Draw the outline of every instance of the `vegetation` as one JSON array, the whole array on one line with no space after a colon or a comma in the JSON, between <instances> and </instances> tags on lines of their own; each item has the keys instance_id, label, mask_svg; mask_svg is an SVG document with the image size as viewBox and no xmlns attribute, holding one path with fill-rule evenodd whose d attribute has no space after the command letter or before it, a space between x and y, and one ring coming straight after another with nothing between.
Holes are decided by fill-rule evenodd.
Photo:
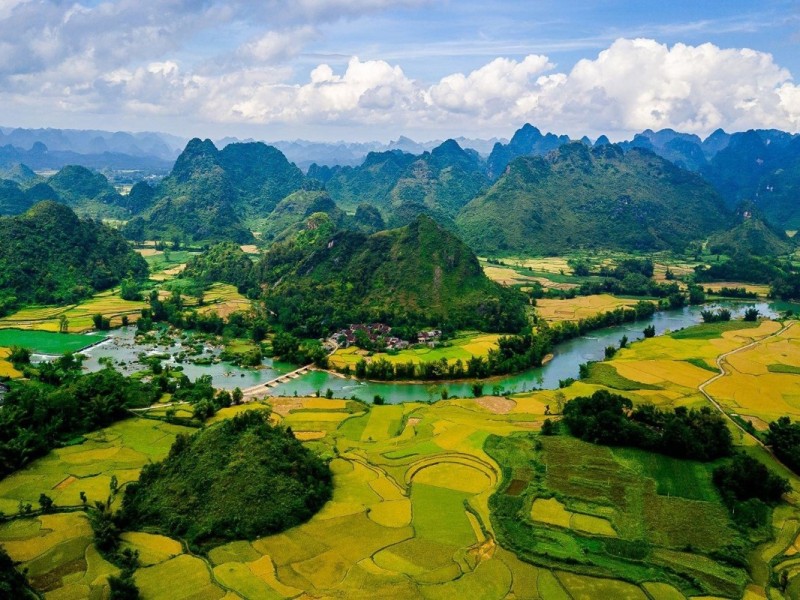
<instances>
[{"instance_id":1,"label":"vegetation","mask_svg":"<svg viewBox=\"0 0 800 600\"><path fill-rule=\"evenodd\" d=\"M36 373L31 367L26 369L28 374L35 377L38 381L16 384L4 397L3 409L0 413L0 476L5 476L60 445L85 433L93 431L129 416L127 408L147 406L158 400L162 393L158 387L125 377L110 368L83 376L79 374L80 361L76 361L70 354L56 361L39 365Z\"/></svg>"},{"instance_id":2,"label":"vegetation","mask_svg":"<svg viewBox=\"0 0 800 600\"><path fill-rule=\"evenodd\" d=\"M760 527L768 524L769 506L773 506L779 502L783 494L791 492L791 486L788 480L774 473L758 460L741 452L737 452L729 463L716 468L713 473L713 481L736 522L747 527Z\"/></svg>"},{"instance_id":3,"label":"vegetation","mask_svg":"<svg viewBox=\"0 0 800 600\"><path fill-rule=\"evenodd\" d=\"M269 285L265 298L266 305L282 328L304 337L322 337L340 326L361 322L383 322L391 325L437 326L441 329L476 329L489 332L519 332L526 324L524 297L518 291L498 286L485 276L474 254L456 238L427 217L421 217L406 227L367 236L359 233L342 231L328 236L302 238L272 247L257 266L257 279Z\"/></svg>"},{"instance_id":4,"label":"vegetation","mask_svg":"<svg viewBox=\"0 0 800 600\"><path fill-rule=\"evenodd\" d=\"M146 278L148 271L145 261L131 249L125 240L116 231L90 220L80 221L68 207L52 202L43 202L35 206L21 216L0 218L0 314L7 313L10 309L23 303L58 304L72 303L118 284L124 278L139 279Z\"/></svg>"},{"instance_id":5,"label":"vegetation","mask_svg":"<svg viewBox=\"0 0 800 600\"><path fill-rule=\"evenodd\" d=\"M800 423L794 422L787 416L782 416L776 421L770 423L766 441L772 448L777 458L796 473L800 473Z\"/></svg>"},{"instance_id":6,"label":"vegetation","mask_svg":"<svg viewBox=\"0 0 800 600\"><path fill-rule=\"evenodd\" d=\"M691 241L703 238L727 226L729 219L720 198L710 185L696 175L678 168L667 161L645 150L633 149L624 154L619 146L607 145L592 149L578 142L560 146L548 159L537 157L520 157L511 162L508 169L488 192L469 203L458 215L456 222L467 243L478 252L490 254L548 254L576 248L609 248L629 250L683 249Z\"/></svg>"},{"instance_id":7,"label":"vegetation","mask_svg":"<svg viewBox=\"0 0 800 600\"><path fill-rule=\"evenodd\" d=\"M696 410L679 407L669 411L663 411L651 405L645 404L634 408L630 399L604 390L599 390L590 397L576 397L565 404L563 411L563 421L570 433L583 440L598 444L641 448L680 458L707 461L731 455L733 439L724 419L717 413L706 407Z\"/></svg>"},{"instance_id":8,"label":"vegetation","mask_svg":"<svg viewBox=\"0 0 800 600\"><path fill-rule=\"evenodd\" d=\"M163 462L144 466L138 483L126 487L123 505L122 521L132 528L155 527L170 535L184 537L193 545L207 547L231 540L252 539L289 528L307 520L331 497L332 483L327 464L297 441L289 430L270 425L267 411L248 411L192 435L179 437Z\"/></svg>"},{"instance_id":9,"label":"vegetation","mask_svg":"<svg viewBox=\"0 0 800 600\"><path fill-rule=\"evenodd\" d=\"M222 242L211 247L201 254L195 256L190 259L181 275L182 277L193 279L205 288L213 283L221 282L236 286L239 291L244 293L254 288L253 271L253 262L241 249L237 244L230 242Z\"/></svg>"}]
</instances>

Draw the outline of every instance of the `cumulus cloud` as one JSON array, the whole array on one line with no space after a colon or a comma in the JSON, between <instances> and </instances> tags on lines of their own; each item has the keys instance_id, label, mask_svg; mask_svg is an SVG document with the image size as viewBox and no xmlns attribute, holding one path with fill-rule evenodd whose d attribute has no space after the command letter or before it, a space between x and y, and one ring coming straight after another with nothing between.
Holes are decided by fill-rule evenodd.
<instances>
[{"instance_id":1,"label":"cumulus cloud","mask_svg":"<svg viewBox=\"0 0 800 600\"><path fill-rule=\"evenodd\" d=\"M569 70L558 70L548 56L533 54L520 59L499 57L470 72L445 74L437 81L421 82L406 74L401 65L352 57L344 68L320 63L298 82L292 60L309 44L321 38L322 24L424 0L313 0L246 2L242 0L120 0L89 5L50 0L0 0L0 102L13 119L13 111L37 108L40 113L120 114L120 118L156 115L220 123L380 126L431 131L431 136L481 130L491 135L529 121L540 127L575 135L607 133L620 137L641 129L670 127L703 135L720 126L732 131L761 126L800 130L800 88L771 55L748 49L724 49L712 44L667 46L650 39L619 39L594 57L581 60ZM218 55L205 55L195 63L186 62L187 46L223 28L248 34Z\"/></svg>"},{"instance_id":2,"label":"cumulus cloud","mask_svg":"<svg viewBox=\"0 0 800 600\"><path fill-rule=\"evenodd\" d=\"M270 123L330 122L338 119L350 123L376 124L389 121L406 124L431 123L442 127L472 125L515 126L527 120L557 131L627 133L648 128L659 129L668 127L704 135L721 126L733 131L757 127L800 128L800 88L793 83L789 72L777 65L769 54L743 49L722 49L711 44L692 46L680 44L671 47L646 39L620 39L593 59L580 60L568 73L553 72L553 65L546 56L532 55L518 61L500 57L467 74L454 73L429 86L409 78L400 67L380 60L362 62L354 57L340 76L324 63L313 70L305 84L292 85L251 82L246 89L231 89L229 110L217 105L213 111L220 119Z\"/></svg>"}]
</instances>

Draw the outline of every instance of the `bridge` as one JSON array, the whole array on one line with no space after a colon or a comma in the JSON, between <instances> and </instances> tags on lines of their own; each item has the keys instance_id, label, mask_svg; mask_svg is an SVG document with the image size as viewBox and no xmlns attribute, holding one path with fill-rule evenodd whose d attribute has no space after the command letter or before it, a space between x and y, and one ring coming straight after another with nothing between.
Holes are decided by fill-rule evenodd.
<instances>
[{"instance_id":1,"label":"bridge","mask_svg":"<svg viewBox=\"0 0 800 600\"><path fill-rule=\"evenodd\" d=\"M312 363L298 369L252 387L242 390L245 402L254 400L258 396L263 396L271 389L281 384L298 378L309 371L314 367Z\"/></svg>"}]
</instances>

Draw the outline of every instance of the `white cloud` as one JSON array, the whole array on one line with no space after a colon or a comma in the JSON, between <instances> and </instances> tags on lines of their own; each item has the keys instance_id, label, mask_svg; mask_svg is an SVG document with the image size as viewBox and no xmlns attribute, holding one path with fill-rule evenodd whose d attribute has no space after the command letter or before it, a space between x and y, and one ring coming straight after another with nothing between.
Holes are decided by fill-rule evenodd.
<instances>
[{"instance_id":1,"label":"white cloud","mask_svg":"<svg viewBox=\"0 0 800 600\"><path fill-rule=\"evenodd\" d=\"M433 83L414 80L398 64L352 57L343 69L320 63L298 84L292 62L310 43L321 38L324 24L398 6L419 4L423 0L267 0L256 4L242 0L121 0L88 6L55 0L0 0L0 103L11 121L16 111L31 114L119 114L119 121L156 115L200 122L307 126L336 124L356 127L391 126L394 132L414 129L430 132L431 137L472 132L494 134L508 131L528 121L546 129L578 135L606 133L618 138L643 129L668 127L704 135L718 127L736 131L758 126L800 130L800 89L769 54L747 49L723 49L711 44L667 46L650 39L619 39L593 58L581 60L569 70L558 70L547 56L535 53L520 59L496 58L470 72L446 74ZM192 63L185 49L210 34L230 33L235 42Z\"/></svg>"}]
</instances>

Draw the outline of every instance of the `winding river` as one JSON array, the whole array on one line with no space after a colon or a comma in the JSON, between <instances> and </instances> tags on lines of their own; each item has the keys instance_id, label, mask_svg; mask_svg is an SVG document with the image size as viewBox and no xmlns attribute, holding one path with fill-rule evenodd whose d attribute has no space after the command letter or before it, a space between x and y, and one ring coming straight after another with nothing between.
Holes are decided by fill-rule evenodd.
<instances>
[{"instance_id":1,"label":"winding river","mask_svg":"<svg viewBox=\"0 0 800 600\"><path fill-rule=\"evenodd\" d=\"M497 386L501 392L522 392L534 389L557 389L561 380L578 377L579 365L588 361L602 360L606 346L618 344L624 334L631 341L643 339L643 328L653 324L657 336L702 322L701 311L726 306L736 318L741 316L747 308L755 306L763 316L774 317L786 310L798 311L799 306L780 302L723 302L655 313L652 317L620 326L605 328L560 344L555 349L553 359L543 366L514 375L488 380L484 384L484 393L489 393ZM307 396L330 389L336 398L350 398L354 396L369 402L376 395L382 396L387 403L438 400L445 388L451 397L472 397L472 382L398 383L361 381L320 371L313 371L272 388L269 395L293 396ZM134 327L112 331L106 342L84 351L87 358L84 364L90 370L102 369L101 358L111 358L117 368L127 373L139 369L136 362L138 354L175 353L181 350L179 343L169 348L134 344ZM202 375L211 375L216 387L231 389L238 386L243 389L270 380L295 368L291 365L267 359L261 369L240 368L226 363L207 365L183 364L184 373L193 379ZM206 352L213 355L213 350L209 347ZM165 360L163 364L170 364L172 360Z\"/></svg>"}]
</instances>

